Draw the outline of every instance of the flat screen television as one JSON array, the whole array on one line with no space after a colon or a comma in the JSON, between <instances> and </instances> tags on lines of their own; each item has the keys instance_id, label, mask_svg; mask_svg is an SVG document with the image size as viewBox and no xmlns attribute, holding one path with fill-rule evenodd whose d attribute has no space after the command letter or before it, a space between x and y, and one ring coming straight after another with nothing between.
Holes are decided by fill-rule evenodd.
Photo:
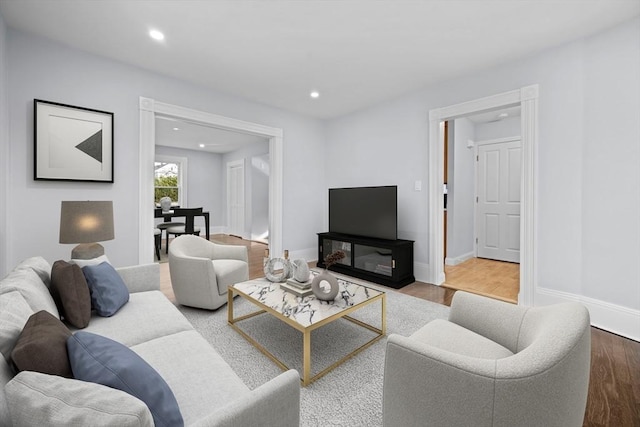
<instances>
[{"instance_id":1,"label":"flat screen television","mask_svg":"<svg viewBox=\"0 0 640 427\"><path fill-rule=\"evenodd\" d=\"M335 188L329 189L329 232L392 240L397 240L397 186L378 186L376 187Z\"/></svg>"}]
</instances>

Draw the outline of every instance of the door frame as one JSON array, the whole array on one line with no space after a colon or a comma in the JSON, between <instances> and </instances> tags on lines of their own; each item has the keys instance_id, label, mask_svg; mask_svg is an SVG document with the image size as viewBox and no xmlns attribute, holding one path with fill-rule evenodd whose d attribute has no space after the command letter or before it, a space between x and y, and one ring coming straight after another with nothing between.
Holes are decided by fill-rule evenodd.
<instances>
[{"instance_id":1,"label":"door frame","mask_svg":"<svg viewBox=\"0 0 640 427\"><path fill-rule=\"evenodd\" d=\"M477 113L518 105L521 107L522 173L521 188L521 220L520 229L521 243L520 288L517 303L524 305L534 305L535 288L537 284L537 247L536 234L537 218L536 214L537 186L538 107L539 95L539 85L535 84L495 95L445 107L430 110L429 115L428 169L429 184L428 235L429 283L440 285L445 281L443 245L443 208L443 176L444 154L440 126L440 122L467 116Z\"/></svg>"},{"instance_id":2,"label":"door frame","mask_svg":"<svg viewBox=\"0 0 640 427\"><path fill-rule=\"evenodd\" d=\"M478 175L479 171L479 151L480 147L485 145L500 144L517 141L520 141L522 150L521 136L510 136L512 137L507 137L485 140L475 141L474 146L474 156L476 160L474 163L474 197L477 199L479 195L479 182L480 180ZM479 236L478 227L478 204L477 202L473 204L474 234L474 257L478 257ZM521 158L521 170L522 168L522 156Z\"/></svg>"},{"instance_id":3,"label":"door frame","mask_svg":"<svg viewBox=\"0 0 640 427\"><path fill-rule=\"evenodd\" d=\"M152 231L154 222L153 185L153 170L155 154L155 123L156 115L175 118L227 130L262 136L269 139L270 172L269 181L269 248L272 253L282 253L283 195L283 133L282 129L218 115L158 101L151 98L139 97L140 128L139 153L139 245L138 263L153 263L154 245Z\"/></svg>"}]
</instances>

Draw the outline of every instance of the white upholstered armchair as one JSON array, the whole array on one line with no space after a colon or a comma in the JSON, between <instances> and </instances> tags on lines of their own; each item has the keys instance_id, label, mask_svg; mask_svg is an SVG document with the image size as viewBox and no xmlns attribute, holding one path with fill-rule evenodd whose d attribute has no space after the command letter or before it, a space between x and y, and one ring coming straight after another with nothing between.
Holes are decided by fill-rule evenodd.
<instances>
[{"instance_id":1,"label":"white upholstered armchair","mask_svg":"<svg viewBox=\"0 0 640 427\"><path fill-rule=\"evenodd\" d=\"M216 309L227 302L227 289L229 285L248 280L249 276L247 248L243 246L225 245L217 244L197 236L189 235L183 235L174 239L169 246L169 265L171 281L176 300L180 304L193 307L208 309Z\"/></svg>"},{"instance_id":2,"label":"white upholstered armchair","mask_svg":"<svg viewBox=\"0 0 640 427\"><path fill-rule=\"evenodd\" d=\"M579 303L565 303L550 306L527 308L459 291L453 297L449 320L434 320L409 337L390 335L387 343L383 392L383 414L385 427L408 426L582 426L586 404L590 367L590 321L587 309Z\"/></svg>"}]
</instances>

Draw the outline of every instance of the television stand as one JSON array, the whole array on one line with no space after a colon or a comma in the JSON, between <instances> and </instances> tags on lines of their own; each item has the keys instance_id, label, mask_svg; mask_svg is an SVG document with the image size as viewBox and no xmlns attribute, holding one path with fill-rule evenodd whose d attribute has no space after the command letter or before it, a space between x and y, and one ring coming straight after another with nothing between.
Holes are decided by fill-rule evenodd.
<instances>
[{"instance_id":1,"label":"television stand","mask_svg":"<svg viewBox=\"0 0 640 427\"><path fill-rule=\"evenodd\" d=\"M338 250L345 252L346 257L330 267L329 269L336 272L398 289L415 281L413 270L413 241L400 239L391 240L371 238L327 232L318 234L318 259L317 266L325 269L324 258L329 254Z\"/></svg>"}]
</instances>

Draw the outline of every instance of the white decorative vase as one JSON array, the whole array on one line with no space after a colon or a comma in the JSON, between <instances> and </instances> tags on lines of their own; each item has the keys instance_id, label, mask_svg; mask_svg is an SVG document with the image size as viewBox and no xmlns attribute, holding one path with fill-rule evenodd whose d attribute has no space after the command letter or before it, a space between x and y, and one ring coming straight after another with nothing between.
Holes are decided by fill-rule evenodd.
<instances>
[{"instance_id":1,"label":"white decorative vase","mask_svg":"<svg viewBox=\"0 0 640 427\"><path fill-rule=\"evenodd\" d=\"M170 211L172 201L170 197L162 197L160 200L160 204L162 211L162 212L166 212Z\"/></svg>"},{"instance_id":2,"label":"white decorative vase","mask_svg":"<svg viewBox=\"0 0 640 427\"><path fill-rule=\"evenodd\" d=\"M291 266L293 271L293 278L297 281L301 283L307 282L309 279L309 275L310 271L309 270L308 263L303 259L297 259L292 262Z\"/></svg>"},{"instance_id":3,"label":"white decorative vase","mask_svg":"<svg viewBox=\"0 0 640 427\"><path fill-rule=\"evenodd\" d=\"M325 301L333 301L337 295L339 290L339 285L336 277L324 270L323 272L315 276L312 282L311 288L313 292L317 299Z\"/></svg>"}]
</instances>

